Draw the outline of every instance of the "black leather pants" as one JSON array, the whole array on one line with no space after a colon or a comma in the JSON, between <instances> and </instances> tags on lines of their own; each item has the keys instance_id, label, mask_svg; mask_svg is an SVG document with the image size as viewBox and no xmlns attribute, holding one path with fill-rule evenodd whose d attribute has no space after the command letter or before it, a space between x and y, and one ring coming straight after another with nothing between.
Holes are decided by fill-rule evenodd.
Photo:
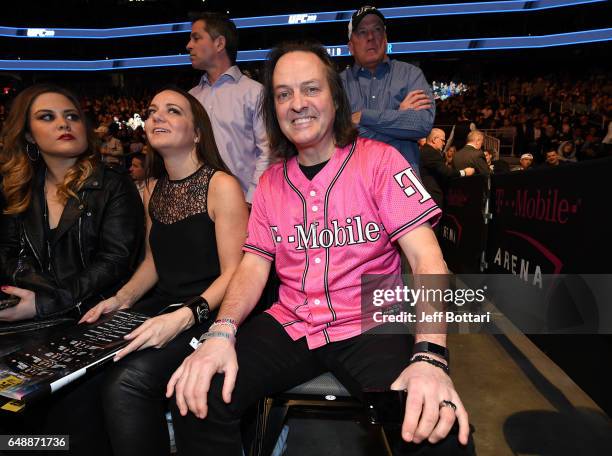
<instances>
[{"instance_id":1,"label":"black leather pants","mask_svg":"<svg viewBox=\"0 0 612 456\"><path fill-rule=\"evenodd\" d=\"M194 351L189 342L193 337L198 338L207 329L207 325L193 327L181 334L162 349L151 348L131 354L108 369L102 393L105 419L113 450L114 456L129 455L168 456L170 452L169 436L165 415L168 410L168 402L165 396L167 382L186 357Z\"/></svg>"}]
</instances>

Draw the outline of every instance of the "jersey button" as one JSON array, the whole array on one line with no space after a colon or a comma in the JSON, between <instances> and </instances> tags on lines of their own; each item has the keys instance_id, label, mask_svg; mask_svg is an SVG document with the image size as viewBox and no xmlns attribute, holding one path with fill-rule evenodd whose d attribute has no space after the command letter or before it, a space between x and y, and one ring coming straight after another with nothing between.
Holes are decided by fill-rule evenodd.
<instances>
[{"instance_id":1,"label":"jersey button","mask_svg":"<svg viewBox=\"0 0 612 456\"><path fill-rule=\"evenodd\" d=\"M312 197L316 196L316 192L313 190L310 191L310 196Z\"/></svg>"},{"instance_id":2,"label":"jersey button","mask_svg":"<svg viewBox=\"0 0 612 456\"><path fill-rule=\"evenodd\" d=\"M314 304L318 306L319 305L321 301L319 299L315 299L314 302Z\"/></svg>"},{"instance_id":3,"label":"jersey button","mask_svg":"<svg viewBox=\"0 0 612 456\"><path fill-rule=\"evenodd\" d=\"M315 258L315 260L314 260L316 264L318 264L322 261L321 260L320 258Z\"/></svg>"},{"instance_id":4,"label":"jersey button","mask_svg":"<svg viewBox=\"0 0 612 456\"><path fill-rule=\"evenodd\" d=\"M314 205L313 207L312 205L312 210L313 212L317 212L318 210L318 206Z\"/></svg>"}]
</instances>

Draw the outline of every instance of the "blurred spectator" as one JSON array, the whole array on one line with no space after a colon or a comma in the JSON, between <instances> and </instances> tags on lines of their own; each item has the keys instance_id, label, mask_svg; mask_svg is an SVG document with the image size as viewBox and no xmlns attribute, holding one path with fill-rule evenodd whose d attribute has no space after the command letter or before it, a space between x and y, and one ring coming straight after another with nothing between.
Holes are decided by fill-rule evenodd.
<instances>
[{"instance_id":1,"label":"blurred spectator","mask_svg":"<svg viewBox=\"0 0 612 456\"><path fill-rule=\"evenodd\" d=\"M132 156L131 163L129 170L131 177L139 191L142 200L145 186L145 154L138 153Z\"/></svg>"},{"instance_id":2,"label":"blurred spectator","mask_svg":"<svg viewBox=\"0 0 612 456\"><path fill-rule=\"evenodd\" d=\"M510 172L510 167L507 161L501 160L493 160L493 156L491 152L487 150L484 151L484 156L491 173L500 174L498 173Z\"/></svg>"},{"instance_id":3,"label":"blurred spectator","mask_svg":"<svg viewBox=\"0 0 612 456\"><path fill-rule=\"evenodd\" d=\"M475 125L469 118L469 114L466 110L462 110L455 123L454 144L457 149L461 149L465 145L469 132L475 129Z\"/></svg>"},{"instance_id":4,"label":"blurred spectator","mask_svg":"<svg viewBox=\"0 0 612 456\"><path fill-rule=\"evenodd\" d=\"M122 163L123 149L121 141L114 136L118 129L116 124L111 124L110 128L104 125L99 126L95 131L101 141L100 151L103 161L108 163L118 165Z\"/></svg>"},{"instance_id":5,"label":"blurred spectator","mask_svg":"<svg viewBox=\"0 0 612 456\"><path fill-rule=\"evenodd\" d=\"M136 153L142 153L145 144L144 133L142 127L137 127L134 131L131 138L129 146L129 153L133 154Z\"/></svg>"},{"instance_id":6,"label":"blurred spectator","mask_svg":"<svg viewBox=\"0 0 612 456\"><path fill-rule=\"evenodd\" d=\"M561 130L558 137L560 141L571 141L573 138L573 136L569 122L565 121L564 121L561 126Z\"/></svg>"},{"instance_id":7,"label":"blurred spectator","mask_svg":"<svg viewBox=\"0 0 612 456\"><path fill-rule=\"evenodd\" d=\"M519 165L513 168L512 170L515 171L524 171L531 168L533 163L533 155L528 153L524 153L526 154L522 154L519 161Z\"/></svg>"},{"instance_id":8,"label":"blurred spectator","mask_svg":"<svg viewBox=\"0 0 612 456\"><path fill-rule=\"evenodd\" d=\"M562 161L576 162L577 161L576 157L576 153L574 144L571 140L562 142L557 151L560 159Z\"/></svg>"},{"instance_id":9,"label":"blurred spectator","mask_svg":"<svg viewBox=\"0 0 612 456\"><path fill-rule=\"evenodd\" d=\"M455 146L451 146L446 149L446 150L444 154L445 158L445 165L450 168L454 167L453 166L453 161L456 151L457 150Z\"/></svg>"},{"instance_id":10,"label":"blurred spectator","mask_svg":"<svg viewBox=\"0 0 612 456\"><path fill-rule=\"evenodd\" d=\"M419 161L420 173L423 184L434 200L439 207L443 209L443 197L447 182L450 178L468 176L474 175L474 168L468 167L459 171L445 166L443 156L443 150L446 140L444 131L434 127L426 139L425 145L421 149L421 156Z\"/></svg>"},{"instance_id":11,"label":"blurred spectator","mask_svg":"<svg viewBox=\"0 0 612 456\"><path fill-rule=\"evenodd\" d=\"M462 149L456 152L453 163L455 169L459 170L471 167L475 169L477 174L481 174L486 175L490 174L489 166L486 161L482 149L484 134L478 130L474 130L469 133L467 137L467 143Z\"/></svg>"},{"instance_id":12,"label":"blurred spectator","mask_svg":"<svg viewBox=\"0 0 612 456\"><path fill-rule=\"evenodd\" d=\"M559 141L555 127L551 125L544 125L544 136L542 137L542 141L541 145L543 150L546 151L553 149L557 150L559 146Z\"/></svg>"},{"instance_id":13,"label":"blurred spectator","mask_svg":"<svg viewBox=\"0 0 612 456\"><path fill-rule=\"evenodd\" d=\"M487 165L491 171L493 171L492 164L492 155L489 150L484 150L483 153Z\"/></svg>"},{"instance_id":14,"label":"blurred spectator","mask_svg":"<svg viewBox=\"0 0 612 456\"><path fill-rule=\"evenodd\" d=\"M559 166L563 164L565 164L565 162L561 161L559 157L559 155L556 150L551 150L546 152L545 161L542 165L542 167L554 167Z\"/></svg>"}]
</instances>

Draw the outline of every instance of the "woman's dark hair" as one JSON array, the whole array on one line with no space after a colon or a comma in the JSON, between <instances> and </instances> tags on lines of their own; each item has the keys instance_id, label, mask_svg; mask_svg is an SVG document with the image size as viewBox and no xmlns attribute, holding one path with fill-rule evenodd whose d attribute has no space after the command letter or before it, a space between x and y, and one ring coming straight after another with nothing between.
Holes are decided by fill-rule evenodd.
<instances>
[{"instance_id":1,"label":"woman's dark hair","mask_svg":"<svg viewBox=\"0 0 612 456\"><path fill-rule=\"evenodd\" d=\"M206 111L199 101L189 93L177 87L169 86L157 92L156 94L166 91L171 91L177 93L182 96L188 101L192 113L194 128L200 139L196 144L196 154L199 161L217 170L221 170L231 175L231 172L220 156L215 140L210 120ZM155 149L151 147L152 152L147 154L146 167L146 179L154 178L158 179L166 172L163 160L159 153Z\"/></svg>"},{"instance_id":2,"label":"woman's dark hair","mask_svg":"<svg viewBox=\"0 0 612 456\"><path fill-rule=\"evenodd\" d=\"M291 52L308 52L317 56L326 68L327 80L336 109L333 130L335 144L339 147L343 147L354 141L358 133L352 122L350 104L342 85L341 80L330 57L326 50L321 44L313 42L284 42L272 49L269 54L264 68L263 79L263 96L261 110L272 152L277 158L288 158L297 154L297 150L281 130L276 116L273 81L274 70L279 59L284 55Z\"/></svg>"}]
</instances>

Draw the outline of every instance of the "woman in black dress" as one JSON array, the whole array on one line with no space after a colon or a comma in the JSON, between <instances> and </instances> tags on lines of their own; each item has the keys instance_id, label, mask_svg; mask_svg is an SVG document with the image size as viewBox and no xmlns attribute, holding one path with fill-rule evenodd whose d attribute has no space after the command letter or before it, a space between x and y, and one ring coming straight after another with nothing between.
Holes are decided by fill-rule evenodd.
<instances>
[{"instance_id":1,"label":"woman in black dress","mask_svg":"<svg viewBox=\"0 0 612 456\"><path fill-rule=\"evenodd\" d=\"M126 337L131 343L116 356L118 362L107 374L107 382L103 393L106 421L115 454L169 454L169 440L165 418L167 407L165 393L170 376L192 349L189 343L193 338L198 339L214 319L210 316L220 304L230 279L242 258L241 249L246 236L248 211L240 185L230 174L219 155L206 111L194 97L178 89L160 91L152 100L145 126L148 141L155 151L148 168L151 178L144 193L144 202L148 209L147 222L148 241L145 259L128 283L111 298L100 303L83 317L82 321L93 322L102 314L121 308L129 308L155 286L152 299L157 304L187 303L173 312L150 319ZM160 350L148 350L126 355L149 347L164 348Z\"/></svg>"}]
</instances>

